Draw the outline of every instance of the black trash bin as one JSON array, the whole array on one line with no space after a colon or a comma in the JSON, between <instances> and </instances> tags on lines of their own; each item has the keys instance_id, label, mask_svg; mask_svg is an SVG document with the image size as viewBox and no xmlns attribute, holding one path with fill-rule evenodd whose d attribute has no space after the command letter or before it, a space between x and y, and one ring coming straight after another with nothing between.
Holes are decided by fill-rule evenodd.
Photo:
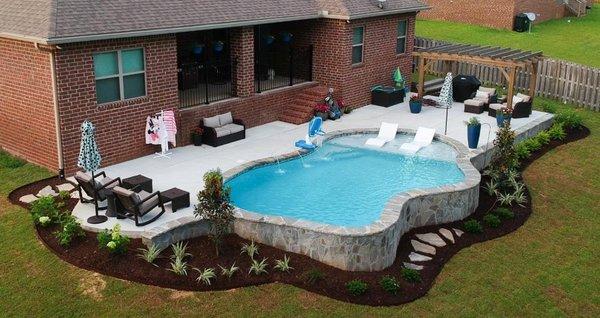
<instances>
[{"instance_id":1,"label":"black trash bin","mask_svg":"<svg viewBox=\"0 0 600 318\"><path fill-rule=\"evenodd\" d=\"M519 13L521 14L516 15L514 25L514 31L519 32L524 32L528 30L529 28L530 21L527 15L523 13Z\"/></svg>"},{"instance_id":2,"label":"black trash bin","mask_svg":"<svg viewBox=\"0 0 600 318\"><path fill-rule=\"evenodd\" d=\"M459 75L454 77L452 82L453 96L454 101L459 102L463 102L467 99L470 99L476 92L482 83L474 76Z\"/></svg>"}]
</instances>

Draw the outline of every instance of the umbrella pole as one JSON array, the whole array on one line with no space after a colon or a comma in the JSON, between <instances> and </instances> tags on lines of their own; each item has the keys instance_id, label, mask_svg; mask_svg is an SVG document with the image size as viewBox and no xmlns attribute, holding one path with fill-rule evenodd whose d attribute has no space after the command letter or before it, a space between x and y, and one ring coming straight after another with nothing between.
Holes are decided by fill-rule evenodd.
<instances>
[{"instance_id":1,"label":"umbrella pole","mask_svg":"<svg viewBox=\"0 0 600 318\"><path fill-rule=\"evenodd\" d=\"M97 197L94 198L94 201L95 215L90 217L87 219L87 223L92 224L98 224L106 222L108 219L108 217L104 215L99 215L98 212L99 210ZM92 177L92 179L95 183L94 172L95 171L91 171Z\"/></svg>"},{"instance_id":2,"label":"umbrella pole","mask_svg":"<svg viewBox=\"0 0 600 318\"><path fill-rule=\"evenodd\" d=\"M449 107L446 107L445 125L445 130L444 135L447 135L447 131L448 117L448 113Z\"/></svg>"}]
</instances>

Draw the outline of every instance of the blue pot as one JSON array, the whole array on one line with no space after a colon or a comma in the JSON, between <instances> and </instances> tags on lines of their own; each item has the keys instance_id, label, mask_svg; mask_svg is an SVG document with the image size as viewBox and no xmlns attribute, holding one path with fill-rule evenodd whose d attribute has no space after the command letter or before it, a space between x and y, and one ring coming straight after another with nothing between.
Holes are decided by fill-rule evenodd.
<instances>
[{"instance_id":1,"label":"blue pot","mask_svg":"<svg viewBox=\"0 0 600 318\"><path fill-rule=\"evenodd\" d=\"M481 128L481 124L476 124L478 125L468 125L467 127L468 143L468 147L472 149L476 149L477 148L480 136Z\"/></svg>"},{"instance_id":2,"label":"blue pot","mask_svg":"<svg viewBox=\"0 0 600 318\"><path fill-rule=\"evenodd\" d=\"M500 112L498 112L496 116L497 124L500 128L504 126L504 122L507 121L510 125L511 117L510 115L506 116Z\"/></svg>"},{"instance_id":3,"label":"blue pot","mask_svg":"<svg viewBox=\"0 0 600 318\"><path fill-rule=\"evenodd\" d=\"M420 113L422 109L422 102L420 101L409 101L409 105L411 113Z\"/></svg>"}]
</instances>

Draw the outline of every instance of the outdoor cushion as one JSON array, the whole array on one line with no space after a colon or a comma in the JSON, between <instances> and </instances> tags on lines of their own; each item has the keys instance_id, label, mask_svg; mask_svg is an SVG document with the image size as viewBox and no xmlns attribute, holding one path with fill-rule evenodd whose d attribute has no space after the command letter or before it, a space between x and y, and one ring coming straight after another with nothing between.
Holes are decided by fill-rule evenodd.
<instances>
[{"instance_id":1,"label":"outdoor cushion","mask_svg":"<svg viewBox=\"0 0 600 318\"><path fill-rule=\"evenodd\" d=\"M507 107L503 104L492 104L488 107L495 110L499 110L503 108L505 108Z\"/></svg>"},{"instance_id":2,"label":"outdoor cushion","mask_svg":"<svg viewBox=\"0 0 600 318\"><path fill-rule=\"evenodd\" d=\"M204 126L214 128L221 126L219 119L219 115L211 117L205 118L204 117L203 122Z\"/></svg>"},{"instance_id":3,"label":"outdoor cushion","mask_svg":"<svg viewBox=\"0 0 600 318\"><path fill-rule=\"evenodd\" d=\"M159 198L157 194L150 199L141 204L139 208L140 214L145 214L158 205L159 201ZM142 190L139 194L139 200L143 200L150 196L152 194Z\"/></svg>"},{"instance_id":4,"label":"outdoor cushion","mask_svg":"<svg viewBox=\"0 0 600 318\"><path fill-rule=\"evenodd\" d=\"M486 103L483 100L479 99L469 99L464 101L464 105L475 106L481 107Z\"/></svg>"},{"instance_id":5,"label":"outdoor cushion","mask_svg":"<svg viewBox=\"0 0 600 318\"><path fill-rule=\"evenodd\" d=\"M230 133L236 133L244 130L244 126L236 124L231 123L226 125L225 125L220 128L223 128L229 130Z\"/></svg>"},{"instance_id":6,"label":"outdoor cushion","mask_svg":"<svg viewBox=\"0 0 600 318\"><path fill-rule=\"evenodd\" d=\"M512 100L513 104L514 105L523 101L523 98L519 97L520 96L514 95Z\"/></svg>"},{"instance_id":7,"label":"outdoor cushion","mask_svg":"<svg viewBox=\"0 0 600 318\"><path fill-rule=\"evenodd\" d=\"M234 123L233 122L233 118L231 112L229 112L225 114L218 115L220 123L220 126L223 126Z\"/></svg>"},{"instance_id":8,"label":"outdoor cushion","mask_svg":"<svg viewBox=\"0 0 600 318\"><path fill-rule=\"evenodd\" d=\"M522 102L529 102L530 100L530 96L523 94L519 93L518 92L516 96L522 99Z\"/></svg>"},{"instance_id":9,"label":"outdoor cushion","mask_svg":"<svg viewBox=\"0 0 600 318\"><path fill-rule=\"evenodd\" d=\"M222 127L218 127L214 128L214 129L216 133L216 136L219 137L225 136L231 134L230 130L226 128Z\"/></svg>"},{"instance_id":10,"label":"outdoor cushion","mask_svg":"<svg viewBox=\"0 0 600 318\"><path fill-rule=\"evenodd\" d=\"M489 99L490 95L489 93L484 91L478 90L476 93L475 98L480 99L487 101Z\"/></svg>"},{"instance_id":11,"label":"outdoor cushion","mask_svg":"<svg viewBox=\"0 0 600 318\"><path fill-rule=\"evenodd\" d=\"M89 182L92 181L92 176L88 174L81 171L77 171L75 175L75 178L85 182Z\"/></svg>"},{"instance_id":12,"label":"outdoor cushion","mask_svg":"<svg viewBox=\"0 0 600 318\"><path fill-rule=\"evenodd\" d=\"M479 91L490 93L488 94L490 95L494 95L496 94L496 90L495 88L481 87L480 86Z\"/></svg>"}]
</instances>

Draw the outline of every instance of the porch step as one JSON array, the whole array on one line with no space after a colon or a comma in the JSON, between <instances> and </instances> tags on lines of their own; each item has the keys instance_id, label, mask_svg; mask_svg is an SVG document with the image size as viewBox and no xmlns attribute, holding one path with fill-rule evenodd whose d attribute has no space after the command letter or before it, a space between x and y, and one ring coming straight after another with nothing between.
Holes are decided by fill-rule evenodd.
<instances>
[{"instance_id":1,"label":"porch step","mask_svg":"<svg viewBox=\"0 0 600 318\"><path fill-rule=\"evenodd\" d=\"M327 93L328 89L327 87L318 85L319 86L310 87L300 92L294 97L292 101L285 109L279 117L279 120L298 125L309 121L314 116L314 106L320 101L324 99Z\"/></svg>"}]
</instances>

